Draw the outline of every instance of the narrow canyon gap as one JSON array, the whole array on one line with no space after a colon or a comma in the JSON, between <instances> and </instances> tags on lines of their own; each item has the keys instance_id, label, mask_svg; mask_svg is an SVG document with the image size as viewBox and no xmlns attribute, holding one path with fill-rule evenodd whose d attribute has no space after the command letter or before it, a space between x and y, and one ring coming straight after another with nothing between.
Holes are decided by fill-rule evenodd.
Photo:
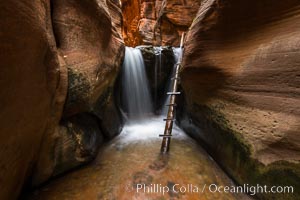
<instances>
[{"instance_id":1,"label":"narrow canyon gap","mask_svg":"<svg viewBox=\"0 0 300 200\"><path fill-rule=\"evenodd\" d=\"M54 180L23 198L28 199L127 199L181 199L185 200L212 199L251 199L244 194L231 194L211 193L204 191L207 183L217 183L223 185L235 185L210 156L194 140L189 137L179 127L173 124L172 139L170 150L167 154L160 153L161 139L157 136L164 132L165 123L163 120L165 113L162 109L162 115L154 115L149 86L147 82L145 66L142 54L143 49L126 47L125 57L121 79L123 113L125 116L125 123L121 134L102 147L95 161L84 167ZM167 101L167 95L164 95L163 101ZM163 191L162 188L168 188L168 190ZM178 50L174 49L175 54ZM172 58L177 57L173 55Z\"/></svg>"},{"instance_id":2,"label":"narrow canyon gap","mask_svg":"<svg viewBox=\"0 0 300 200\"><path fill-rule=\"evenodd\" d=\"M0 107L0 199L147 199L151 200L174 199L260 199L264 200L299 199L300 193L300 49L300 0L292 0L89 0L60 0L22 1L0 1ZM164 132L166 114L167 94L171 88L171 79L178 56L178 47L182 33L186 33L179 86L180 95L176 100L177 107L170 152L163 157L160 153L161 140L158 136ZM267 186L267 191L259 192L255 189L241 192L211 192L217 185L230 187ZM270 192L272 186L279 191Z\"/></svg>"}]
</instances>

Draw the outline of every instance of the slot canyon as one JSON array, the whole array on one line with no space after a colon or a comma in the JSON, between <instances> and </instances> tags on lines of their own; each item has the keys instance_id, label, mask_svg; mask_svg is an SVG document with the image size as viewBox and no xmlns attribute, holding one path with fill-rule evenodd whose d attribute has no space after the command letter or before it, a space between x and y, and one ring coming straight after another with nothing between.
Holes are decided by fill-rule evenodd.
<instances>
[{"instance_id":1,"label":"slot canyon","mask_svg":"<svg viewBox=\"0 0 300 200\"><path fill-rule=\"evenodd\" d=\"M0 107L0 200L80 200L84 199L99 200L219 200L296 200L300 199L300 0L87 0L42 0L38 1L2 0L0 4Z\"/></svg>"}]
</instances>

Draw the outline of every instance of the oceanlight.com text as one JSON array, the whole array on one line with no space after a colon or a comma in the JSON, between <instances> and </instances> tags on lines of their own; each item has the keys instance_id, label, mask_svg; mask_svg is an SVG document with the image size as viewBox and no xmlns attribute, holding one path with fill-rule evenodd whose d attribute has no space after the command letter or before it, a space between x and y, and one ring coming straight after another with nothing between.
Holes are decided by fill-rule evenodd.
<instances>
[{"instance_id":1,"label":"oceanlight.com text","mask_svg":"<svg viewBox=\"0 0 300 200\"><path fill-rule=\"evenodd\" d=\"M274 186L262 185L258 184L254 185L245 184L238 186L232 185L224 186L226 185L208 184L199 185L191 184L180 184L176 183L171 185L155 184L148 184L150 185L142 184L137 184L133 187L126 186L126 191L133 191L137 193L142 193L151 194L156 193L164 195L170 192L177 193L199 193L199 194L207 192L214 193L242 193L250 195L254 195L262 193L294 193L294 186Z\"/></svg>"}]
</instances>

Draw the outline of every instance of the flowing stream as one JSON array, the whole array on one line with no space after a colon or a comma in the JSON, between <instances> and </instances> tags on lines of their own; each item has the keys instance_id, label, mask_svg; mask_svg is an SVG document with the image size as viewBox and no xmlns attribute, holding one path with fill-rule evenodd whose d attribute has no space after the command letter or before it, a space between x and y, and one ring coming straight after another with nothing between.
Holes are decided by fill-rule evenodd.
<instances>
[{"instance_id":1,"label":"flowing stream","mask_svg":"<svg viewBox=\"0 0 300 200\"><path fill-rule=\"evenodd\" d=\"M146 76L145 67L142 55L139 49L136 48L126 47L125 53L125 57L124 62L122 68L122 98L123 104L128 114L129 120L133 120L140 119L152 113L153 113L153 108L149 89L148 80Z\"/></svg>"},{"instance_id":2,"label":"flowing stream","mask_svg":"<svg viewBox=\"0 0 300 200\"><path fill-rule=\"evenodd\" d=\"M121 134L102 147L96 159L91 163L85 166L52 181L47 185L35 191L26 197L26 199L37 199L50 200L54 199L65 200L69 199L76 200L88 199L109 200L167 200L171 199L194 200L231 200L250 199L245 194L221 193L213 191L209 191L209 185L214 184L220 186L233 186L234 184L215 162L194 140L189 137L178 127L174 123L170 151L166 156L159 153L162 139L157 136L163 133L165 124L162 116L147 115L152 112L149 92L147 88L142 57L139 50L130 48L126 48L126 55L123 67L123 78L124 76L123 89L125 92L124 100L128 108L129 121L125 125ZM135 121L138 115L139 120Z\"/></svg>"}]
</instances>

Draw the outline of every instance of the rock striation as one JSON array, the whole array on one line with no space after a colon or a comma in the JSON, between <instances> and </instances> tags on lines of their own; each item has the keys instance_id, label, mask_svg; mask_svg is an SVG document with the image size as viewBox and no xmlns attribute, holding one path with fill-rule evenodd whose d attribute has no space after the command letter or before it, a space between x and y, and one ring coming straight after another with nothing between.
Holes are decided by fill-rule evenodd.
<instances>
[{"instance_id":1,"label":"rock striation","mask_svg":"<svg viewBox=\"0 0 300 200\"><path fill-rule=\"evenodd\" d=\"M0 186L0 199L16 199L24 183L38 185L52 177L91 160L96 154L97 150L105 138L111 138L120 132L122 122L114 101L113 89L115 80L124 55L124 46L121 36L121 11L119 2L98 0L87 1L83 0L21 1L0 1L0 27L6 27L0 30L0 56L1 60L0 77L0 103L1 107L0 118Z\"/></svg>"},{"instance_id":2,"label":"rock striation","mask_svg":"<svg viewBox=\"0 0 300 200\"><path fill-rule=\"evenodd\" d=\"M24 182L32 173L33 168L39 156L40 147L45 136L53 134L60 118L67 89L67 73L65 68L59 64L58 54L52 28L50 5L50 1L23 1L14 0L10 1L1 1L0 6L1 11L0 16L0 55L1 59L0 76L0 103L1 107L0 118L0 186L0 199L16 199L22 187Z\"/></svg>"},{"instance_id":3,"label":"rock striation","mask_svg":"<svg viewBox=\"0 0 300 200\"><path fill-rule=\"evenodd\" d=\"M197 13L201 0L158 0L152 1L144 0L140 1L136 0L122 0L123 26L122 31L125 43L128 46L148 45L165 46L179 46L181 36L182 32L187 31Z\"/></svg>"},{"instance_id":4,"label":"rock striation","mask_svg":"<svg viewBox=\"0 0 300 200\"><path fill-rule=\"evenodd\" d=\"M184 58L183 62L184 68L181 75L183 89L186 96L185 107L181 110L180 119L181 125L196 138L203 142L228 173L239 183L277 185L292 185L296 188L300 188L300 134L300 97L300 2L296 0L280 1L263 0L251 1L225 0L226 1L208 0L203 2L191 27L186 38ZM293 194L257 194L264 199L297 199L299 191Z\"/></svg>"},{"instance_id":5,"label":"rock striation","mask_svg":"<svg viewBox=\"0 0 300 200\"><path fill-rule=\"evenodd\" d=\"M65 1L52 1L52 17L53 29L61 63L68 69L68 91L64 106L60 125L56 134L50 135L42 146L41 155L36 167L36 171L33 177L33 184L36 185L42 183L50 177L64 172L69 169L90 161L95 157L98 149L101 145L104 137L111 138L120 132L122 124L121 118L117 109L115 106L113 93L114 83L119 70L124 53L124 46L119 32L118 21L121 21L121 12L119 7L114 2L97 0L91 1L67 0Z\"/></svg>"}]
</instances>

